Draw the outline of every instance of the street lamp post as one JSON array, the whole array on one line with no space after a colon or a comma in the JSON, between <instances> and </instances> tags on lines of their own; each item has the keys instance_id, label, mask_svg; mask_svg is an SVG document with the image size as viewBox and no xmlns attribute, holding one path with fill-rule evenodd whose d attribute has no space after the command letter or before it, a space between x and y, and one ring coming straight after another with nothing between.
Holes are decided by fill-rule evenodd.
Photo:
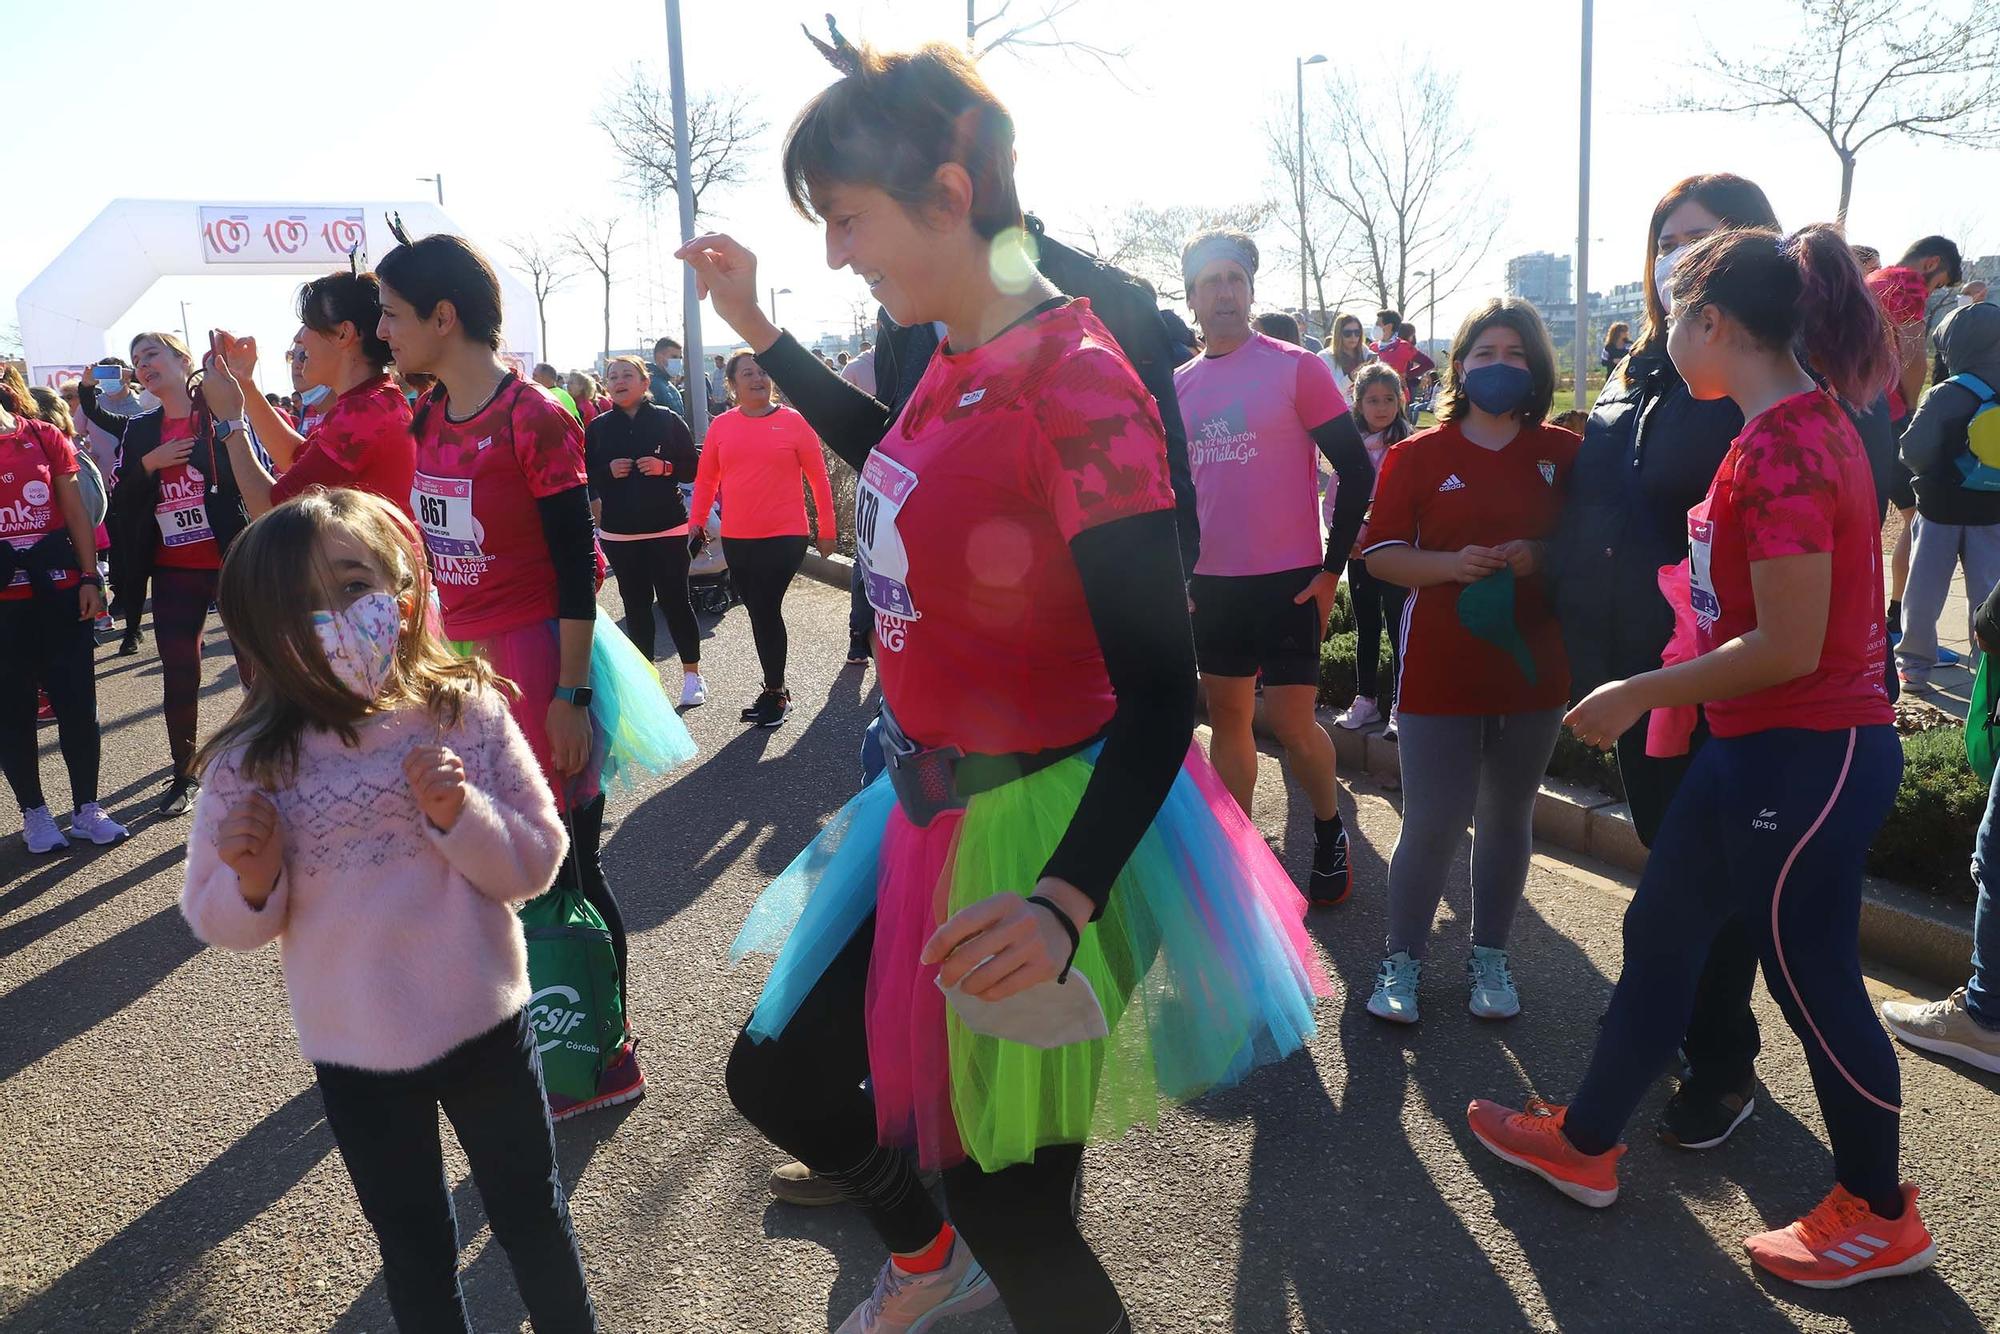
<instances>
[{"instance_id":1,"label":"street lamp post","mask_svg":"<svg viewBox=\"0 0 2000 1334\"><path fill-rule=\"evenodd\" d=\"M691 147L687 115L679 0L665 0L676 191L681 242L685 244L695 236L695 207L691 171ZM697 441L704 440L709 418L701 327L701 305L693 268L683 264L683 304L684 356L688 369L703 375L704 393L693 393L694 379L689 375L686 403L691 431Z\"/></svg>"},{"instance_id":2,"label":"street lamp post","mask_svg":"<svg viewBox=\"0 0 2000 1334\"><path fill-rule=\"evenodd\" d=\"M1412 270L1414 277L1426 279L1428 284L1427 319L1428 329L1426 342L1435 344L1435 288L1436 270Z\"/></svg>"},{"instance_id":3,"label":"street lamp post","mask_svg":"<svg viewBox=\"0 0 2000 1334\"><path fill-rule=\"evenodd\" d=\"M1589 191L1591 148L1593 0L1582 0L1578 226L1578 262L1577 266L1574 394L1575 408L1587 410L1587 373L1586 350L1589 338L1588 297L1589 217Z\"/></svg>"},{"instance_id":4,"label":"street lamp post","mask_svg":"<svg viewBox=\"0 0 2000 1334\"><path fill-rule=\"evenodd\" d=\"M775 324L779 324L777 296L788 295L793 294L792 288L777 288L773 287L770 292L771 321Z\"/></svg>"},{"instance_id":5,"label":"street lamp post","mask_svg":"<svg viewBox=\"0 0 2000 1334\"><path fill-rule=\"evenodd\" d=\"M1298 155L1296 163L1297 177L1297 201L1299 224L1299 235L1301 298L1300 310L1304 333L1310 334L1308 278L1305 166L1305 121L1303 101L1303 68L1307 65L1324 64L1327 59L1322 53L1308 57L1295 57L1295 70L1297 101L1297 127Z\"/></svg>"},{"instance_id":6,"label":"street lamp post","mask_svg":"<svg viewBox=\"0 0 2000 1334\"><path fill-rule=\"evenodd\" d=\"M192 349L194 345L190 334L187 316L188 303L180 300L181 325L184 344Z\"/></svg>"},{"instance_id":7,"label":"street lamp post","mask_svg":"<svg viewBox=\"0 0 2000 1334\"><path fill-rule=\"evenodd\" d=\"M437 200L439 207L443 207L444 202L442 186L442 177L441 172L435 175L416 178L421 182L434 184L436 188Z\"/></svg>"}]
</instances>

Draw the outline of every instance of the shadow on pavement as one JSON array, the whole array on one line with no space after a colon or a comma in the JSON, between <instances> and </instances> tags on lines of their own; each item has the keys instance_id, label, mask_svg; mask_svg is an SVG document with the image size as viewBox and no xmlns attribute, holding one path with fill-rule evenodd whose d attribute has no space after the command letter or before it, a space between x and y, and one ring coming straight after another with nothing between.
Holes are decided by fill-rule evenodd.
<instances>
[{"instance_id":1,"label":"shadow on pavement","mask_svg":"<svg viewBox=\"0 0 2000 1334\"><path fill-rule=\"evenodd\" d=\"M785 730L804 724L783 753L769 757L775 731L748 727L697 759L694 768L678 773L672 785L622 813L612 806L618 824L601 853L630 932L644 932L670 920L696 900L719 868L734 863L751 844L761 842L750 864L772 879L808 844L831 814L860 788L859 750L863 733L874 714L872 679L852 669L835 677L825 701L797 700ZM703 709L733 709L726 701L713 701Z\"/></svg>"},{"instance_id":2,"label":"shadow on pavement","mask_svg":"<svg viewBox=\"0 0 2000 1334\"><path fill-rule=\"evenodd\" d=\"M202 1313L204 1284L196 1279L216 1248L247 1226L305 1178L334 1148L316 1088L308 1087L276 1109L183 1184L62 1275L53 1285L7 1316L9 1327L39 1330L184 1330L212 1326Z\"/></svg>"},{"instance_id":3,"label":"shadow on pavement","mask_svg":"<svg viewBox=\"0 0 2000 1334\"><path fill-rule=\"evenodd\" d=\"M189 929L176 902L56 965L0 997L0 1080L5 1080L73 1038L91 1030L137 1000L204 948Z\"/></svg>"},{"instance_id":4,"label":"shadow on pavement","mask_svg":"<svg viewBox=\"0 0 2000 1334\"><path fill-rule=\"evenodd\" d=\"M180 862L184 854L183 847L176 846L161 851L148 860L75 895L59 904L0 928L0 958L11 954L42 938L86 913ZM37 877L0 896L0 915L26 903L48 887ZM77 869L72 861L67 869Z\"/></svg>"}]
</instances>

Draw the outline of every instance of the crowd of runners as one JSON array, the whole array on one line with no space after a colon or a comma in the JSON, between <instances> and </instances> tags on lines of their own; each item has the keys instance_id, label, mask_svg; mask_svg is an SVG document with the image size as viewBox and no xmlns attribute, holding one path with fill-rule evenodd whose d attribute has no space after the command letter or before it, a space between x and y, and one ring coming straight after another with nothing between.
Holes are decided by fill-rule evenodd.
<instances>
[{"instance_id":1,"label":"crowd of runners","mask_svg":"<svg viewBox=\"0 0 2000 1334\"><path fill-rule=\"evenodd\" d=\"M417 236L300 291L289 398L258 393L256 342L217 329L202 349L153 331L56 396L1 381L0 753L34 852L125 836L99 803L94 658L100 632L136 653L150 605L171 768L161 814L191 815L183 912L201 940L239 951L279 941L297 1036L383 1262L389 1303L404 1330L466 1328L435 1111L449 1115L537 1330L596 1327L549 1124L644 1092L628 1021L580 1091L545 1082L519 907L562 889L589 906L627 994L625 926L597 853L613 776L693 753L675 711L707 703L690 568L718 540L762 673L741 721L775 728L790 714L783 600L810 546L827 555L847 523L857 551L853 661L874 661L882 700L855 795L758 901L733 950L776 957L725 1069L735 1107L786 1156L771 1183L782 1199L860 1208L889 1255L843 1334L909 1332L998 1299L1021 1330L1108 1334L1131 1325L1072 1201L1083 1148L1297 1052L1331 986L1305 926L1309 906L1384 939L1370 1015L1416 1024L1435 945L1463 961L1469 1015L1504 1022L1536 998L1507 949L1529 866L1535 792L1561 731L1615 752L1649 861L1626 918L1624 965L1585 1078L1570 1103L1472 1104L1470 1130L1492 1153L1594 1208L1616 1201L1624 1130L1678 1049L1684 1067L1657 1133L1690 1151L1720 1145L1754 1109L1758 969L1807 1056L1836 1178L1811 1213L1746 1240L1752 1260L1783 1279L1825 1288L1924 1268L1936 1250L1899 1168L1899 1068L1857 958L1863 861L1903 767L1891 701L1941 660L1934 627L1952 567L1994 585L2000 313L1936 236L1887 267L1824 224L1785 232L1756 184L1728 174L1684 179L1651 212L1642 327L1607 355L1611 375L1581 434L1551 424L1557 358L1534 307L1511 297L1481 304L1430 365L1398 311L1336 316L1316 353L1293 321L1257 319L1258 246L1229 229L1189 237L1182 258L1196 345L1142 352L1103 298L1043 266L1014 184L1013 122L964 57L941 46L896 55L834 46L838 78L799 113L782 156L785 189L883 310L877 347L844 369L811 354L760 309L754 252L728 234L697 236L678 253L743 346L690 378L673 341L590 376L519 378L499 356L500 283L477 249L454 235ZM1317 718L1322 640L1344 584L1359 637L1359 690L1337 725L1389 728L1401 751L1403 819L1383 904L1357 904L1331 740ZM1907 1041L2000 1070L2000 1001L1983 829L1975 977L1947 1002L1884 1008ZM1315 820L1305 885L1295 885L1249 818L1260 709ZM201 640L211 611L226 631L244 695L201 739ZM1916 511L1908 590L1885 609L1881 533L1889 505ZM1432 924L1470 828L1470 941L1443 947ZM35 718L45 699L71 790L66 834L42 792ZM698 447L681 412L690 390L727 404ZM854 513L835 514L827 452L858 475ZM659 682L656 603L682 672L677 690ZM353 1000L389 990L402 1022L375 1026ZM608 575L626 610L622 635L596 601Z\"/></svg>"}]
</instances>

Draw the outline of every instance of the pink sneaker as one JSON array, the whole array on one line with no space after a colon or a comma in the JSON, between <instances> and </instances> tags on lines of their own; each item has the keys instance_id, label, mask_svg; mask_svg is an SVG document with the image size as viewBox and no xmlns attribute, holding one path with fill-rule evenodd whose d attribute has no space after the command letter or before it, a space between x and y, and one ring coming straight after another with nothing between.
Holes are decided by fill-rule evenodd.
<instances>
[{"instance_id":1,"label":"pink sneaker","mask_svg":"<svg viewBox=\"0 0 2000 1334\"><path fill-rule=\"evenodd\" d=\"M547 1095L553 1120L559 1122L599 1109L635 1100L643 1096L645 1079L636 1061L635 1045L629 1039L600 1076L596 1095L588 1099L576 1100L554 1093Z\"/></svg>"}]
</instances>

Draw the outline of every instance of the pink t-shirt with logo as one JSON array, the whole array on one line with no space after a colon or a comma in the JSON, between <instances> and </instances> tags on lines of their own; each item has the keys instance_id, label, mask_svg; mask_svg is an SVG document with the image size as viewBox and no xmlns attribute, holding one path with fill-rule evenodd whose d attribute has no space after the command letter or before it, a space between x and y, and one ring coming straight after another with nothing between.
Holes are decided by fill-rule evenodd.
<instances>
[{"instance_id":1,"label":"pink t-shirt with logo","mask_svg":"<svg viewBox=\"0 0 2000 1334\"><path fill-rule=\"evenodd\" d=\"M154 509L159 535L155 563L159 568L219 570L222 556L213 534L206 506L206 478L200 463L215 467L212 450L205 453L198 444L186 462L159 470L159 490ZM162 444L190 439L194 435L192 418L169 418L162 421L161 438Z\"/></svg>"},{"instance_id":2,"label":"pink t-shirt with logo","mask_svg":"<svg viewBox=\"0 0 2000 1334\"><path fill-rule=\"evenodd\" d=\"M1732 737L1779 728L1826 730L1890 723L1895 715L1886 693L1880 530L1872 475L1862 440L1834 398L1815 388L1783 400L1748 421L1718 469L1706 498L1690 512L1690 602L1696 617L1697 642L1704 653L1757 627L1751 563L1793 555L1830 553L1832 565L1828 619L1819 664L1805 676L1735 698L1710 702L1703 707L1714 736Z\"/></svg>"},{"instance_id":3,"label":"pink t-shirt with logo","mask_svg":"<svg viewBox=\"0 0 2000 1334\"><path fill-rule=\"evenodd\" d=\"M77 474L79 467L74 447L56 428L40 421L16 417L12 430L0 434L0 538L20 551L35 546L49 533L62 531L66 525L54 496L56 479ZM24 600L32 595L28 573L21 569L0 592L0 600ZM78 582L78 572L72 568L52 571L54 587L68 589Z\"/></svg>"},{"instance_id":4,"label":"pink t-shirt with logo","mask_svg":"<svg viewBox=\"0 0 2000 1334\"><path fill-rule=\"evenodd\" d=\"M1220 357L1197 357L1175 372L1175 388L1187 429L1190 466L1202 538L1197 574L1242 577L1322 565L1324 554L1318 507L1318 447L1308 432L1348 411L1328 366L1308 350L1255 333L1245 344Z\"/></svg>"},{"instance_id":5,"label":"pink t-shirt with logo","mask_svg":"<svg viewBox=\"0 0 2000 1334\"><path fill-rule=\"evenodd\" d=\"M857 491L857 541L873 608L881 692L909 737L927 746L955 745L970 753L1030 752L1081 741L1102 729L1117 705L1070 544L1082 532L1117 520L1173 508L1163 430L1154 402L1086 300L1078 299L1038 314L964 354L941 345L901 415L866 461Z\"/></svg>"}]
</instances>

